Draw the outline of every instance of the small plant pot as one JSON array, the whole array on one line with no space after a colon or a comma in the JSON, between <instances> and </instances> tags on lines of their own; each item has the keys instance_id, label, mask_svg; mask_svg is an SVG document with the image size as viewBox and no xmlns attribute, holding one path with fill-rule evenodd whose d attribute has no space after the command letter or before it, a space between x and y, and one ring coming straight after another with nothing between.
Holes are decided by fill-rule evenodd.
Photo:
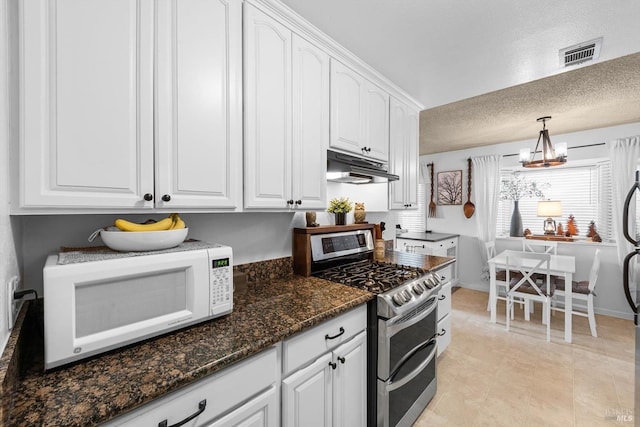
<instances>
[{"instance_id":1,"label":"small plant pot","mask_svg":"<svg viewBox=\"0 0 640 427\"><path fill-rule=\"evenodd\" d=\"M346 213L334 213L335 221L335 225L346 225Z\"/></svg>"}]
</instances>

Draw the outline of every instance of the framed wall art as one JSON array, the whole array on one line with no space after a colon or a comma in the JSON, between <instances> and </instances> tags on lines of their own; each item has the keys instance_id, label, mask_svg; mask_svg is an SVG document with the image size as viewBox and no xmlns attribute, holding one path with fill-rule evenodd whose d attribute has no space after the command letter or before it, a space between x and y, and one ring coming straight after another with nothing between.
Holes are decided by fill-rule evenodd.
<instances>
[{"instance_id":1,"label":"framed wall art","mask_svg":"<svg viewBox=\"0 0 640 427\"><path fill-rule=\"evenodd\" d=\"M462 170L458 170L456 171L450 171L438 172L437 177L437 201L438 205L462 205Z\"/></svg>"}]
</instances>

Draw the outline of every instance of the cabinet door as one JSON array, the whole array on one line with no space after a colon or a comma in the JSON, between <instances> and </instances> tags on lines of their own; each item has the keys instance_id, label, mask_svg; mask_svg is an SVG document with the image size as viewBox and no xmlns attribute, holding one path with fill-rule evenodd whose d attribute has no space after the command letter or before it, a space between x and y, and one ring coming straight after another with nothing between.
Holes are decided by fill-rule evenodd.
<instances>
[{"instance_id":1,"label":"cabinet door","mask_svg":"<svg viewBox=\"0 0 640 427\"><path fill-rule=\"evenodd\" d=\"M331 353L326 353L310 365L299 370L282 381L282 426L287 427L327 427L332 425L332 375L333 369L330 364L332 357Z\"/></svg>"},{"instance_id":2,"label":"cabinet door","mask_svg":"<svg viewBox=\"0 0 640 427\"><path fill-rule=\"evenodd\" d=\"M293 135L292 162L293 177L292 181L293 187L292 196L295 208L306 209L324 209L326 205L326 153L329 143L329 56L315 46L295 34L293 40Z\"/></svg>"},{"instance_id":3,"label":"cabinet door","mask_svg":"<svg viewBox=\"0 0 640 427\"><path fill-rule=\"evenodd\" d=\"M389 156L389 94L384 91L372 83L366 81L365 88L366 111L365 132L365 137L363 143L366 147L364 155L378 160L387 161Z\"/></svg>"},{"instance_id":4,"label":"cabinet door","mask_svg":"<svg viewBox=\"0 0 640 427\"><path fill-rule=\"evenodd\" d=\"M20 184L20 207L126 208L154 206L142 198L145 193L153 193L153 0L109 0L19 1L21 25L19 29L21 67Z\"/></svg>"},{"instance_id":5,"label":"cabinet door","mask_svg":"<svg viewBox=\"0 0 640 427\"><path fill-rule=\"evenodd\" d=\"M390 104L390 138L389 161L389 171L400 176L400 180L389 182L389 204L391 209L405 209L407 203L405 200L405 180L404 175L405 149L407 136L406 127L406 123L408 114L406 105L391 97Z\"/></svg>"},{"instance_id":6,"label":"cabinet door","mask_svg":"<svg viewBox=\"0 0 640 427\"><path fill-rule=\"evenodd\" d=\"M405 192L405 204L407 204L409 209L418 209L418 191L419 169L418 165L419 151L419 113L408 109L406 125L406 130L404 172L403 176Z\"/></svg>"},{"instance_id":7,"label":"cabinet door","mask_svg":"<svg viewBox=\"0 0 640 427\"><path fill-rule=\"evenodd\" d=\"M277 427L279 405L275 386L271 386L267 391L252 399L232 412L208 425L207 427Z\"/></svg>"},{"instance_id":8,"label":"cabinet door","mask_svg":"<svg viewBox=\"0 0 640 427\"><path fill-rule=\"evenodd\" d=\"M360 75L336 60L331 59L331 134L330 146L363 155L362 149L364 145L364 119L366 112L364 101L365 81Z\"/></svg>"},{"instance_id":9,"label":"cabinet door","mask_svg":"<svg viewBox=\"0 0 640 427\"><path fill-rule=\"evenodd\" d=\"M287 200L291 199L291 36L290 30L249 4L244 4L244 12L245 117L244 154L245 164L245 208L277 208L284 209L288 207Z\"/></svg>"},{"instance_id":10,"label":"cabinet door","mask_svg":"<svg viewBox=\"0 0 640 427\"><path fill-rule=\"evenodd\" d=\"M390 139L389 162L390 171L400 176L400 180L391 182L389 188L389 200L391 209L418 209L418 114L409 107L395 99L391 97L390 104Z\"/></svg>"},{"instance_id":11,"label":"cabinet door","mask_svg":"<svg viewBox=\"0 0 640 427\"><path fill-rule=\"evenodd\" d=\"M156 106L156 161L155 202L157 208L183 208L187 207L233 209L239 207L242 184L242 97L241 89L242 69L242 37L241 4L239 0L164 0L158 2Z\"/></svg>"},{"instance_id":12,"label":"cabinet door","mask_svg":"<svg viewBox=\"0 0 640 427\"><path fill-rule=\"evenodd\" d=\"M333 372L334 376L333 385L333 427L354 427L366 425L366 368L367 364L366 357L366 332L362 332L348 342L334 350L334 361L338 366Z\"/></svg>"}]
</instances>

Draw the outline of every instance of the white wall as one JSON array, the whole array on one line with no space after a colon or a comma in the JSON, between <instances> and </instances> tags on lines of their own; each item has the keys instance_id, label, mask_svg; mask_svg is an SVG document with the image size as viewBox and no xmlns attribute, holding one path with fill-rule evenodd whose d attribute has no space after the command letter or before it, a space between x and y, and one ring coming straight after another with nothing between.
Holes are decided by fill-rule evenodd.
<instances>
[{"instance_id":1,"label":"white wall","mask_svg":"<svg viewBox=\"0 0 640 427\"><path fill-rule=\"evenodd\" d=\"M488 283L480 279L483 263L481 258L482 250L478 242L475 215L469 219L464 216L462 204L454 206L437 206L435 218L428 217L427 227L434 231L460 234L459 261L460 286L481 290L488 292ZM626 303L622 288L622 269L618 263L616 249L613 245L601 244L602 254L602 264L597 285L595 304L596 312L624 318L631 318L631 312ZM550 135L552 142L568 142L568 161L608 157L605 145L581 148L571 148L586 145L603 143L615 139L640 134L640 122L631 124L560 135ZM535 148L537 136L529 140L421 156L420 163L434 162L435 172L454 170L463 170L463 202L466 202L466 184L467 158L489 154L518 154L520 148ZM576 255L578 279L586 280L595 248L591 245L560 242L558 252ZM496 241L497 250L519 247L520 242L507 239ZM518 155L503 158L502 166L518 166ZM474 201L473 192L470 199Z\"/></svg>"},{"instance_id":2,"label":"white wall","mask_svg":"<svg viewBox=\"0 0 640 427\"><path fill-rule=\"evenodd\" d=\"M290 256L292 255L292 231L294 227L305 227L305 213L284 213L181 214L189 228L189 238L228 245L233 248L235 264L239 264ZM22 255L24 266L24 287L36 289L42 295L42 269L47 255L58 251L60 246L75 247L82 247L102 245L100 238L92 243L87 242L88 236L96 229L113 224L116 215L49 215L14 217L22 226ZM384 213L367 213L367 221L373 222L388 221L392 214ZM159 219L167 215L142 214L144 215L121 215L128 219L141 222L149 218ZM317 222L323 225L333 224L333 217L325 212L317 212ZM395 233L391 228L385 234L385 238L392 239ZM353 212L348 217L348 222L353 223Z\"/></svg>"}]
</instances>

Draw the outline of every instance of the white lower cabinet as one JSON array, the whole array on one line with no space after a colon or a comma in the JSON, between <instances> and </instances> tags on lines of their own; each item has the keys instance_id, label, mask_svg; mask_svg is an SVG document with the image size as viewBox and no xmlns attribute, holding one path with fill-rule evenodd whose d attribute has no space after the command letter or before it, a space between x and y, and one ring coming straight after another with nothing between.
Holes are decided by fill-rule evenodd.
<instances>
[{"instance_id":1,"label":"white lower cabinet","mask_svg":"<svg viewBox=\"0 0 640 427\"><path fill-rule=\"evenodd\" d=\"M438 350L437 351L437 356L440 356L446 349L450 343L452 338L451 331L451 291L452 285L451 281L449 281L443 285L438 295L439 300L438 303L438 325L437 329L439 335L437 339Z\"/></svg>"},{"instance_id":2,"label":"white lower cabinet","mask_svg":"<svg viewBox=\"0 0 640 427\"><path fill-rule=\"evenodd\" d=\"M206 426L208 427L259 427L276 426L278 418L278 395L276 386L271 386L268 390L243 405L225 416Z\"/></svg>"},{"instance_id":3,"label":"white lower cabinet","mask_svg":"<svg viewBox=\"0 0 640 427\"><path fill-rule=\"evenodd\" d=\"M130 413L117 418L105 424L107 426L169 426L179 423L192 416L199 414L183 425L191 427L202 426L268 426L275 427L279 425L279 366L276 345L250 358L194 383L182 389L154 401Z\"/></svg>"},{"instance_id":4,"label":"white lower cabinet","mask_svg":"<svg viewBox=\"0 0 640 427\"><path fill-rule=\"evenodd\" d=\"M316 359L312 364L297 371L282 381L282 425L290 427L297 426L330 426L339 427L364 426L366 422L366 332L363 331L353 339Z\"/></svg>"},{"instance_id":5,"label":"white lower cabinet","mask_svg":"<svg viewBox=\"0 0 640 427\"><path fill-rule=\"evenodd\" d=\"M285 341L283 347L282 413L282 426L287 427L312 427L316 426L353 427L366 426L366 306L363 306Z\"/></svg>"}]
</instances>

